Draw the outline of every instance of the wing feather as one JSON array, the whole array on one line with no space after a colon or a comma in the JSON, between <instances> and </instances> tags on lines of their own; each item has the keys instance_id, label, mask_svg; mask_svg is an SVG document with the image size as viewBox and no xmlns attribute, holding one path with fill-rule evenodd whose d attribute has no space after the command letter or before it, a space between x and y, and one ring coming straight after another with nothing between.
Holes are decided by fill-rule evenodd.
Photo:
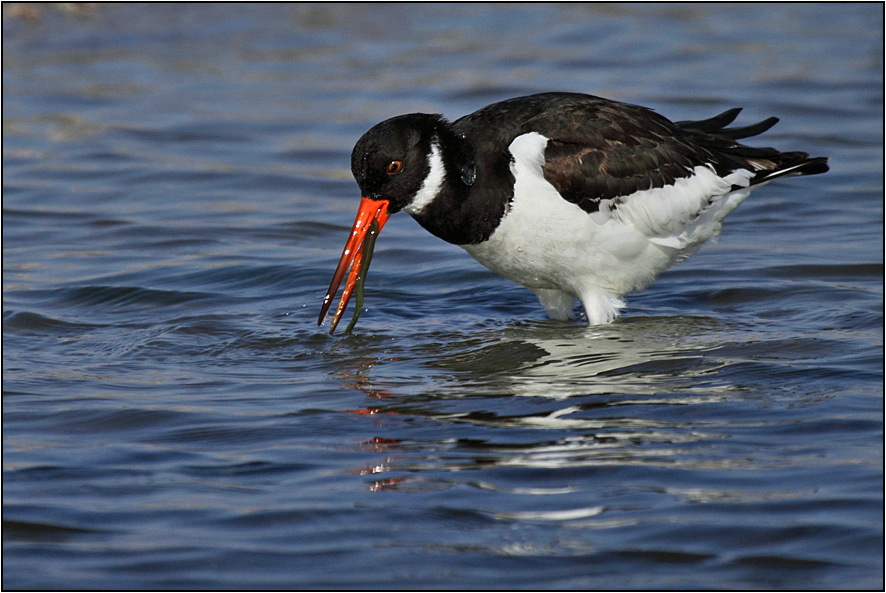
<instances>
[{"instance_id":1,"label":"wing feather","mask_svg":"<svg viewBox=\"0 0 886 593\"><path fill-rule=\"evenodd\" d=\"M723 179L739 169L754 172L749 184L760 183L782 175L815 174L828 169L823 159L810 159L808 153L779 151L773 148L744 146L738 140L765 132L779 121L773 117L749 126L728 128L742 110L734 108L706 120L671 122L648 108L587 96L564 95L552 98L554 108L538 112L526 120L523 129L540 133L549 139L545 152L544 176L565 199L580 206L586 212L597 212L604 201L624 198L641 191L674 185L678 180L692 177L699 166L711 169ZM557 109L558 97L564 105Z\"/></svg>"}]
</instances>

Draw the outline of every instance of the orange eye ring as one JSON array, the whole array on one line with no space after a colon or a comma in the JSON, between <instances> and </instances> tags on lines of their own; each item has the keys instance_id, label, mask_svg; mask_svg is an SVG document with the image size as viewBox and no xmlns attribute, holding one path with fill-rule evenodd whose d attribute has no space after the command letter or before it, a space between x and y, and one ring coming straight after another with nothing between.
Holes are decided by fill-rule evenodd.
<instances>
[{"instance_id":1,"label":"orange eye ring","mask_svg":"<svg viewBox=\"0 0 886 593\"><path fill-rule=\"evenodd\" d=\"M402 161L394 160L389 163L386 168L385 171L387 175L394 175L398 173L402 170L403 166Z\"/></svg>"}]
</instances>

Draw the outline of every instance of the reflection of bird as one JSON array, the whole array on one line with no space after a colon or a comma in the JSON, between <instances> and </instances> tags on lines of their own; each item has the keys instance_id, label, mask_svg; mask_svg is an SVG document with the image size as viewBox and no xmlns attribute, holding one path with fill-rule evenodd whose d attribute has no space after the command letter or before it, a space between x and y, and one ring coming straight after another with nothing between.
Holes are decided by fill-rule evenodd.
<instances>
[{"instance_id":1,"label":"reflection of bird","mask_svg":"<svg viewBox=\"0 0 886 593\"><path fill-rule=\"evenodd\" d=\"M373 127L355 144L351 166L363 196L358 216L323 306L321 321L349 265L358 257L359 247L370 226L380 229L390 214L405 210L433 235L460 246L486 267L534 291L550 318L571 319L574 299L579 298L592 325L612 321L624 305L622 295L646 287L661 271L688 256L720 230L722 220L745 199L753 188L783 176L819 174L828 170L827 157L810 158L807 153L743 146L737 140L765 132L779 120L773 117L747 127L727 128L741 109L732 109L707 120L673 123L649 109L581 94L547 93L498 102L450 123L438 115L412 114L392 118ZM358 276L364 277L368 263L360 261L354 266L333 325L339 320Z\"/></svg>"}]
</instances>

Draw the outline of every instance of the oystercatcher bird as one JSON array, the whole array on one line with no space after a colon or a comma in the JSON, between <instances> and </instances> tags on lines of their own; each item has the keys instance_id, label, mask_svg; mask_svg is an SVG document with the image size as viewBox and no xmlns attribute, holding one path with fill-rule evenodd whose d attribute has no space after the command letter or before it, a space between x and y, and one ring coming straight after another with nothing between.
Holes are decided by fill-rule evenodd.
<instances>
[{"instance_id":1,"label":"oystercatcher bird","mask_svg":"<svg viewBox=\"0 0 886 593\"><path fill-rule=\"evenodd\" d=\"M329 333L333 333L355 287L360 300L351 328L362 305L362 288L376 235L391 214L404 210L433 235L461 247L487 268L534 291L549 317L562 320L573 318L574 298L579 298L590 324L610 323L624 306L623 295L647 287L661 271L693 254L720 230L722 221L757 187L781 177L828 172L827 158L742 145L737 140L760 134L779 122L775 116L746 127L728 127L740 113L738 107L706 120L672 122L647 108L576 93L544 93L497 102L450 123L440 115L417 113L395 117L373 126L355 145L350 166L363 195L354 225L323 303L318 325L322 322L344 276L353 265Z\"/></svg>"}]
</instances>

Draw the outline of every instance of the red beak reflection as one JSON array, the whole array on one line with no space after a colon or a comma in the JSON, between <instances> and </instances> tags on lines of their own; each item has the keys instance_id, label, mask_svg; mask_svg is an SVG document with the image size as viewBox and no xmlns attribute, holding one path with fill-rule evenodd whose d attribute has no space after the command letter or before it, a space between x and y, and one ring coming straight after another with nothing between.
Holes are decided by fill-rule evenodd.
<instances>
[{"instance_id":1,"label":"red beak reflection","mask_svg":"<svg viewBox=\"0 0 886 593\"><path fill-rule=\"evenodd\" d=\"M349 267L351 268L348 278L330 328L330 334L333 333L356 287L357 291L357 306L352 319L346 330L348 334L355 325L362 307L363 285L370 263L376 237L389 218L388 210L389 202L385 200L372 200L363 196L348 240L346 244L324 299L317 325L321 324Z\"/></svg>"}]
</instances>

